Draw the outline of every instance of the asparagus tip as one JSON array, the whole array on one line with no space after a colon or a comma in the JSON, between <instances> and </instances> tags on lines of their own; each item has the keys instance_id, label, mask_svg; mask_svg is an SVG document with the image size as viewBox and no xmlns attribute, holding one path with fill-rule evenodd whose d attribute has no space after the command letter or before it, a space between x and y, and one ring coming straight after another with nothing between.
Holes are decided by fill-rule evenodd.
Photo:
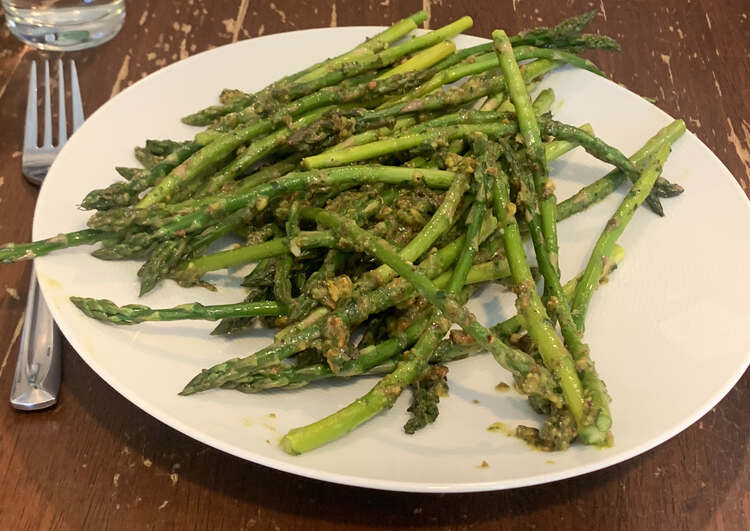
<instances>
[{"instance_id":1,"label":"asparagus tip","mask_svg":"<svg viewBox=\"0 0 750 531\"><path fill-rule=\"evenodd\" d=\"M193 387L192 385L192 381L186 385L178 394L178 395L183 396L188 396L193 394L197 392L198 390Z\"/></svg>"},{"instance_id":2,"label":"asparagus tip","mask_svg":"<svg viewBox=\"0 0 750 531\"><path fill-rule=\"evenodd\" d=\"M139 298L145 295L149 292L155 287L157 279L151 277L142 279L139 291Z\"/></svg>"}]
</instances>

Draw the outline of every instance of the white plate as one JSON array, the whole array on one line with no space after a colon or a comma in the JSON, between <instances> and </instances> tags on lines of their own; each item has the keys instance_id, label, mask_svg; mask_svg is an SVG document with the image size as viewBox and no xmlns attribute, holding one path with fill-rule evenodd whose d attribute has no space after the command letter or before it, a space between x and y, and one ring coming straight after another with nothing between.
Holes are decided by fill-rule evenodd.
<instances>
[{"instance_id":1,"label":"white plate","mask_svg":"<svg viewBox=\"0 0 750 531\"><path fill-rule=\"evenodd\" d=\"M485 430L494 421L538 423L522 397L497 392L494 385L510 376L488 357L466 360L450 365L451 396L442 401L438 422L412 437L402 433L409 393L405 393L393 408L339 441L299 457L286 456L276 444L287 430L322 417L364 393L376 380L368 379L251 396L229 391L213 391L185 398L176 394L198 370L232 357L245 355L267 344L267 335L228 339L207 336L212 323L152 323L131 327L108 326L82 316L67 299L72 295L107 298L122 304L136 302L161 307L197 300L203 303L227 303L243 297L234 277L215 275L221 287L215 294L199 288L185 290L168 281L144 298L137 299L136 262L103 262L89 256L90 248L70 249L36 260L42 289L63 332L82 358L108 383L138 407L185 434L223 451L274 468L331 482L393 490L438 492L504 489L561 479L613 465L647 450L680 432L710 409L723 397L747 368L750 349L750 284L743 281L750 258L750 212L746 198L726 168L694 135L688 133L677 143L665 170L666 176L686 187L685 195L664 201L667 217L662 219L641 208L621 239L628 257L592 302L586 337L613 397L615 446L602 451L577 445L566 452L551 454L532 451L518 440ZM355 45L378 28L335 28L280 34L240 42L190 57L138 82L101 107L68 142L49 173L38 200L33 233L36 239L83 228L89 214L75 208L87 192L116 180L114 165L133 165L132 147L149 138L190 138L196 130L180 124L179 117L213 102L223 86L254 91L279 77ZM565 69L548 76L543 85L554 87L558 100L553 109L561 120L578 124L589 121L600 136L629 154L671 119L665 113L619 86L584 71ZM562 271L567 278L580 271L602 226L622 196L618 194L560 225ZM561 198L606 172L605 166L575 151L551 166ZM493 323L512 312L511 298L487 289L472 305L482 318ZM476 37L459 37L460 48L482 42Z\"/></svg>"}]
</instances>

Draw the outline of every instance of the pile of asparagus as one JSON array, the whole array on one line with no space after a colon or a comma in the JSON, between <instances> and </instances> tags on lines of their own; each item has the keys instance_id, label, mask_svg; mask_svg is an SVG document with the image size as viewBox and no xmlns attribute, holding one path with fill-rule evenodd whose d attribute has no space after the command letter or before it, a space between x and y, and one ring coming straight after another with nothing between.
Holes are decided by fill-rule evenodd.
<instances>
[{"instance_id":1,"label":"pile of asparagus","mask_svg":"<svg viewBox=\"0 0 750 531\"><path fill-rule=\"evenodd\" d=\"M103 260L143 259L139 274L142 295L169 278L185 286L213 287L203 279L207 273L251 263L257 264L242 282L248 294L242 303L209 306L193 303L163 310L76 297L70 300L89 317L116 324L185 319L221 320L213 334L233 334L261 323L277 329L274 342L260 351L205 369L184 386L183 396L220 387L248 393L303 386L321 380L379 373L384 375L370 392L343 409L311 425L291 430L280 442L285 451L298 455L338 438L394 404L406 387L414 391L406 431L412 433L437 419L439 398L446 391L446 362L487 351L512 375L516 388L544 418L541 429L518 427L518 436L545 449L564 449L574 440L604 446L611 442L610 398L582 338L588 304L599 283L624 256L616 241L641 203L663 216L661 199L682 193L682 189L659 176L670 146L686 129L679 119L660 131L630 158L595 136L589 126L576 127L553 120L549 111L555 95L547 88L532 103L528 91L549 71L567 64L605 75L579 52L589 48L619 50L611 37L582 33L596 13L585 13L551 28L539 28L509 37L502 31L493 32L493 42L457 51L450 38L472 27L469 16L414 38L404 38L427 17L422 11L397 23L352 50L284 78L255 93L224 89L217 104L182 119L187 124L207 127L188 141L150 140L135 153L143 168L116 168L123 180L88 194L80 205L94 211L86 229L27 244L10 244L0 249L2 263L28 259L67 247L99 243L93 255ZM627 180L633 186L604 229L582 274L563 285L558 265L557 223L607 196ZM547 170L548 162L579 146L615 169L559 204ZM518 315L487 329L464 306L478 285L501 282L515 292ZM242 241L227 250L211 253L211 245L228 235ZM522 245L526 236L532 241L536 266L532 268Z\"/></svg>"}]
</instances>

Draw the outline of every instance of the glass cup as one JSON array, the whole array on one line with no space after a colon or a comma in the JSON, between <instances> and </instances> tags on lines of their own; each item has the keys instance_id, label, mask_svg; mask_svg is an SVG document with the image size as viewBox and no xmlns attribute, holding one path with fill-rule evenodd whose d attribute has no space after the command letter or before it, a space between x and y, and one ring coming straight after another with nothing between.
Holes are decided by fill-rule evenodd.
<instances>
[{"instance_id":1,"label":"glass cup","mask_svg":"<svg viewBox=\"0 0 750 531\"><path fill-rule=\"evenodd\" d=\"M68 51L85 49L106 42L115 36L123 25L125 17L125 0L1 0L8 28L15 36L28 45L41 49L56 51Z\"/></svg>"}]
</instances>

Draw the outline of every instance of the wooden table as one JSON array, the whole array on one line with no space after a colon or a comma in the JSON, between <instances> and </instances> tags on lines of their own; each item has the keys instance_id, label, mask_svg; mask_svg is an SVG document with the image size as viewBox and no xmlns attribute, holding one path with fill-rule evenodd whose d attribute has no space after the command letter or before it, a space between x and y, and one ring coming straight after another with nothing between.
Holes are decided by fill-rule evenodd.
<instances>
[{"instance_id":1,"label":"wooden table","mask_svg":"<svg viewBox=\"0 0 750 531\"><path fill-rule=\"evenodd\" d=\"M30 268L26 263L0 267L0 480L0 529L369 529L385 527L452 529L703 529L750 529L750 414L750 379L746 375L720 404L695 425L654 450L617 466L567 481L511 491L460 495L402 494L331 485L270 470L205 447L151 418L116 393L83 363L68 344L64 349L64 378L59 405L49 411L29 414L15 412L5 401L11 386ZM724 162L746 191L750 192L750 7L746 0L664 0L657 2L623 0L538 2L481 0L339 0L335 2L283 0L268 3L245 0L129 0L126 26L112 42L76 55L88 114L136 80L170 63L212 47L265 34L320 26L383 25L424 7L431 12L433 28L465 13L475 17L470 33L485 36L500 25L510 32L541 24L553 24L567 16L595 7L602 11L594 27L621 40L625 53L591 55L604 70L639 94L656 98L661 109L685 119L689 126ZM20 173L20 146L29 60L41 54L18 43L3 26L0 37L0 241L27 241L37 189L25 182Z\"/></svg>"}]
</instances>

